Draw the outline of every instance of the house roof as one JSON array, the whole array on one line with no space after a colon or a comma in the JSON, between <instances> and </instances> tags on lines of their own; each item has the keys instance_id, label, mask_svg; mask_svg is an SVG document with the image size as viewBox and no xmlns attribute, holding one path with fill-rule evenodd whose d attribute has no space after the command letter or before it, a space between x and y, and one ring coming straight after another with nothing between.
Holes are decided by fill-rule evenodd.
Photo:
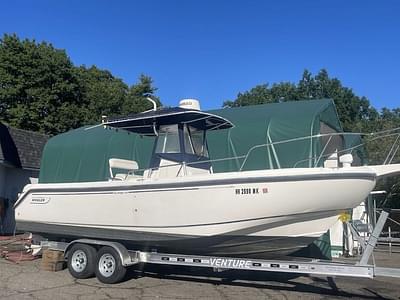
<instances>
[{"instance_id":1,"label":"house roof","mask_svg":"<svg viewBox=\"0 0 400 300\"><path fill-rule=\"evenodd\" d=\"M49 138L48 136L35 132L10 127L0 123L0 163L22 168L27 169L40 169L40 163L43 149L45 144Z\"/></svg>"}]
</instances>

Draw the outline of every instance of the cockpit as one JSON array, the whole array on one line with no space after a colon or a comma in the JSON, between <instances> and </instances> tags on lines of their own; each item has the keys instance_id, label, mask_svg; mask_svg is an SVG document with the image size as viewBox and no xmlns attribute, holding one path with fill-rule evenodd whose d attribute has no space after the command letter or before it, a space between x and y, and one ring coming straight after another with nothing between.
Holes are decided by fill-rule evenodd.
<instances>
[{"instance_id":1,"label":"cockpit","mask_svg":"<svg viewBox=\"0 0 400 300\"><path fill-rule=\"evenodd\" d=\"M178 153L183 152L189 155L195 155L201 157L208 157L208 153L206 141L206 131L199 129L186 124L179 125L175 124L173 125L164 125L159 127L158 133L158 137L155 150L156 153ZM180 142L180 131L182 131L183 146Z\"/></svg>"},{"instance_id":2,"label":"cockpit","mask_svg":"<svg viewBox=\"0 0 400 300\"><path fill-rule=\"evenodd\" d=\"M159 178L183 176L210 173L212 173L212 167L209 161L209 156L206 137L206 132L212 130L218 130L230 128L233 126L230 121L219 116L208 113L200 112L197 100L186 99L181 101L180 107L159 110L155 110L109 121L102 123L105 125L120 128L143 135L152 136L156 137L152 153L149 169L144 172L144 177ZM196 101L194 107L190 105L192 101Z\"/></svg>"},{"instance_id":3,"label":"cockpit","mask_svg":"<svg viewBox=\"0 0 400 300\"><path fill-rule=\"evenodd\" d=\"M212 167L209 159L206 138L206 131L186 124L173 124L171 125L161 125L158 129L158 134L155 143L150 166L153 176L157 173L163 177L193 175L203 173L212 173Z\"/></svg>"}]
</instances>

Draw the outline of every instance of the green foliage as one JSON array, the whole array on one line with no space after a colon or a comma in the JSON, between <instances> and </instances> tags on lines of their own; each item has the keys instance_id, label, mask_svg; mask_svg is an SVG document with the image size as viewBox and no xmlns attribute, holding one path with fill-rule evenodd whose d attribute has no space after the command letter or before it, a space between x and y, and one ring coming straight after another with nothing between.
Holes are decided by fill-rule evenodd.
<instances>
[{"instance_id":1,"label":"green foliage","mask_svg":"<svg viewBox=\"0 0 400 300\"><path fill-rule=\"evenodd\" d=\"M126 100L122 108L122 114L128 114L142 112L153 108L152 103L145 99L147 95L151 95L155 93L157 89L153 85L153 80L148 76L142 74L139 78L139 82L131 87L128 92ZM152 95L152 99L156 101L157 107L161 106L160 100L156 97Z\"/></svg>"},{"instance_id":2,"label":"green foliage","mask_svg":"<svg viewBox=\"0 0 400 300\"><path fill-rule=\"evenodd\" d=\"M0 41L0 115L2 119L11 125L20 128L43 132L51 134L64 131L70 128L81 126L83 114L80 107L83 101L78 81L74 73L74 68L64 51L55 49L52 45L44 42L38 44L34 41L26 40L20 40L16 35L5 35Z\"/></svg>"},{"instance_id":3,"label":"green foliage","mask_svg":"<svg viewBox=\"0 0 400 300\"><path fill-rule=\"evenodd\" d=\"M393 132L387 132L388 136L383 139L374 139L374 136L368 139L372 141L366 143L370 164L381 164L385 162L388 163L400 163L400 149L397 148L397 152L395 152L397 146L400 146L400 136L396 135L393 135ZM383 108L378 117L368 122L364 120L361 126L364 132L369 132L386 131L395 128L400 128L400 109L391 109ZM387 197L380 199L380 205L384 207L400 208L400 176L395 177L389 177L382 180L378 181L376 188L378 190L384 190L388 192ZM397 153L392 157L389 153ZM388 160L392 158L392 162Z\"/></svg>"},{"instance_id":4,"label":"green foliage","mask_svg":"<svg viewBox=\"0 0 400 300\"><path fill-rule=\"evenodd\" d=\"M125 103L128 91L128 86L120 79L115 78L109 71L101 70L94 66L87 68L83 66L75 69L75 73L78 79L82 96L85 101L86 106L83 108L86 112L84 120L84 124L91 124L100 122L102 115L107 115L120 114L122 105Z\"/></svg>"},{"instance_id":5,"label":"green foliage","mask_svg":"<svg viewBox=\"0 0 400 300\"><path fill-rule=\"evenodd\" d=\"M273 84L270 88L268 84L259 85L245 92L238 94L237 98L233 101L228 101L224 102L224 106L232 106L230 107L270 103L274 103L286 101L291 101L309 99L317 99L330 98L334 100L337 108L340 119L345 130L353 130L361 120L367 120L376 118L378 114L375 109L371 107L369 101L364 97L360 97L354 94L352 90L343 86L339 80L335 78L330 78L326 70L322 69L317 75L313 76L309 71L305 70L301 79L297 84L285 82Z\"/></svg>"},{"instance_id":6,"label":"green foliage","mask_svg":"<svg viewBox=\"0 0 400 300\"><path fill-rule=\"evenodd\" d=\"M21 40L15 35L5 35L0 41L0 118L7 123L18 128L36 131L52 135L85 125L100 122L102 115L110 116L143 111L151 105L143 96L156 92L151 77L141 75L138 83L129 87L120 79L114 77L109 71L101 70L94 66L87 68L85 66L75 67L64 50L55 49L52 45L44 42L38 43L33 40Z\"/></svg>"}]
</instances>

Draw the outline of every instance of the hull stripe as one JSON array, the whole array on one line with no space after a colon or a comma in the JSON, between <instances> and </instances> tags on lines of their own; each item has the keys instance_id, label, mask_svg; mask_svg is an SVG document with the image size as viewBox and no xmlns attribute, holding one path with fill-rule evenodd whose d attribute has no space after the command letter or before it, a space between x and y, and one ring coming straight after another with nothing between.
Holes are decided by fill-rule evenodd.
<instances>
[{"instance_id":1,"label":"hull stripe","mask_svg":"<svg viewBox=\"0 0 400 300\"><path fill-rule=\"evenodd\" d=\"M193 227L210 226L223 225L235 223L239 223L271 219L275 218L290 217L292 218L300 216L305 219L301 221L311 220L318 218L332 216L340 213L343 209L339 210L329 210L312 212L291 214L289 215L280 215L264 217L254 218L248 219L234 220L223 222L206 223L196 224L190 224L170 226L147 226L133 225L129 226L125 225L93 224L87 224L69 223L65 222L61 223L49 222L37 222L37 223L53 225L61 225L81 227L99 227L97 228L111 227L118 228L116 227L129 228L155 228L159 229L164 228L178 228ZM16 222L26 222L24 221L18 221ZM291 223L294 221L292 219ZM35 221L31 223L36 223Z\"/></svg>"},{"instance_id":2,"label":"hull stripe","mask_svg":"<svg viewBox=\"0 0 400 300\"><path fill-rule=\"evenodd\" d=\"M86 187L78 187L44 188L32 188L17 201L14 207L16 207L25 199L28 194L35 193L86 193L107 192L109 193L122 191L127 192L152 192L194 189L207 186L214 187L214 186L240 184L261 183L284 182L331 180L344 180L353 179L374 181L377 176L373 173L336 173L332 174L321 174L286 176L275 176L253 177L209 180L185 182L163 183L140 183L129 185L114 186Z\"/></svg>"}]
</instances>

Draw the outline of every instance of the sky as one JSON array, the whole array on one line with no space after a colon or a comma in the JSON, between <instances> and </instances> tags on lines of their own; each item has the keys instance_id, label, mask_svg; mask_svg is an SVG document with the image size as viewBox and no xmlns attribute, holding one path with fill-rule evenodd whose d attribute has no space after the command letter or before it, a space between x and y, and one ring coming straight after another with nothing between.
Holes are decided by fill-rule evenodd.
<instances>
[{"instance_id":1,"label":"sky","mask_svg":"<svg viewBox=\"0 0 400 300\"><path fill-rule=\"evenodd\" d=\"M75 65L97 66L111 71L113 75L133 85L141 74L151 75L158 90L156 94L165 105L176 106L182 98L198 98L203 109L220 108L224 100L234 100L239 92L246 91L259 84L276 83L283 81L298 82L305 68L315 74L322 68L328 69L330 76L339 78L345 86L352 88L357 95L367 97L373 106L379 109L383 107L395 108L400 107L400 1L345 0L329 1L316 0L290 1L186 0L125 0L67 0L13 0L0 3L0 35L15 33L20 37L50 42L54 47L64 49Z\"/></svg>"}]
</instances>

